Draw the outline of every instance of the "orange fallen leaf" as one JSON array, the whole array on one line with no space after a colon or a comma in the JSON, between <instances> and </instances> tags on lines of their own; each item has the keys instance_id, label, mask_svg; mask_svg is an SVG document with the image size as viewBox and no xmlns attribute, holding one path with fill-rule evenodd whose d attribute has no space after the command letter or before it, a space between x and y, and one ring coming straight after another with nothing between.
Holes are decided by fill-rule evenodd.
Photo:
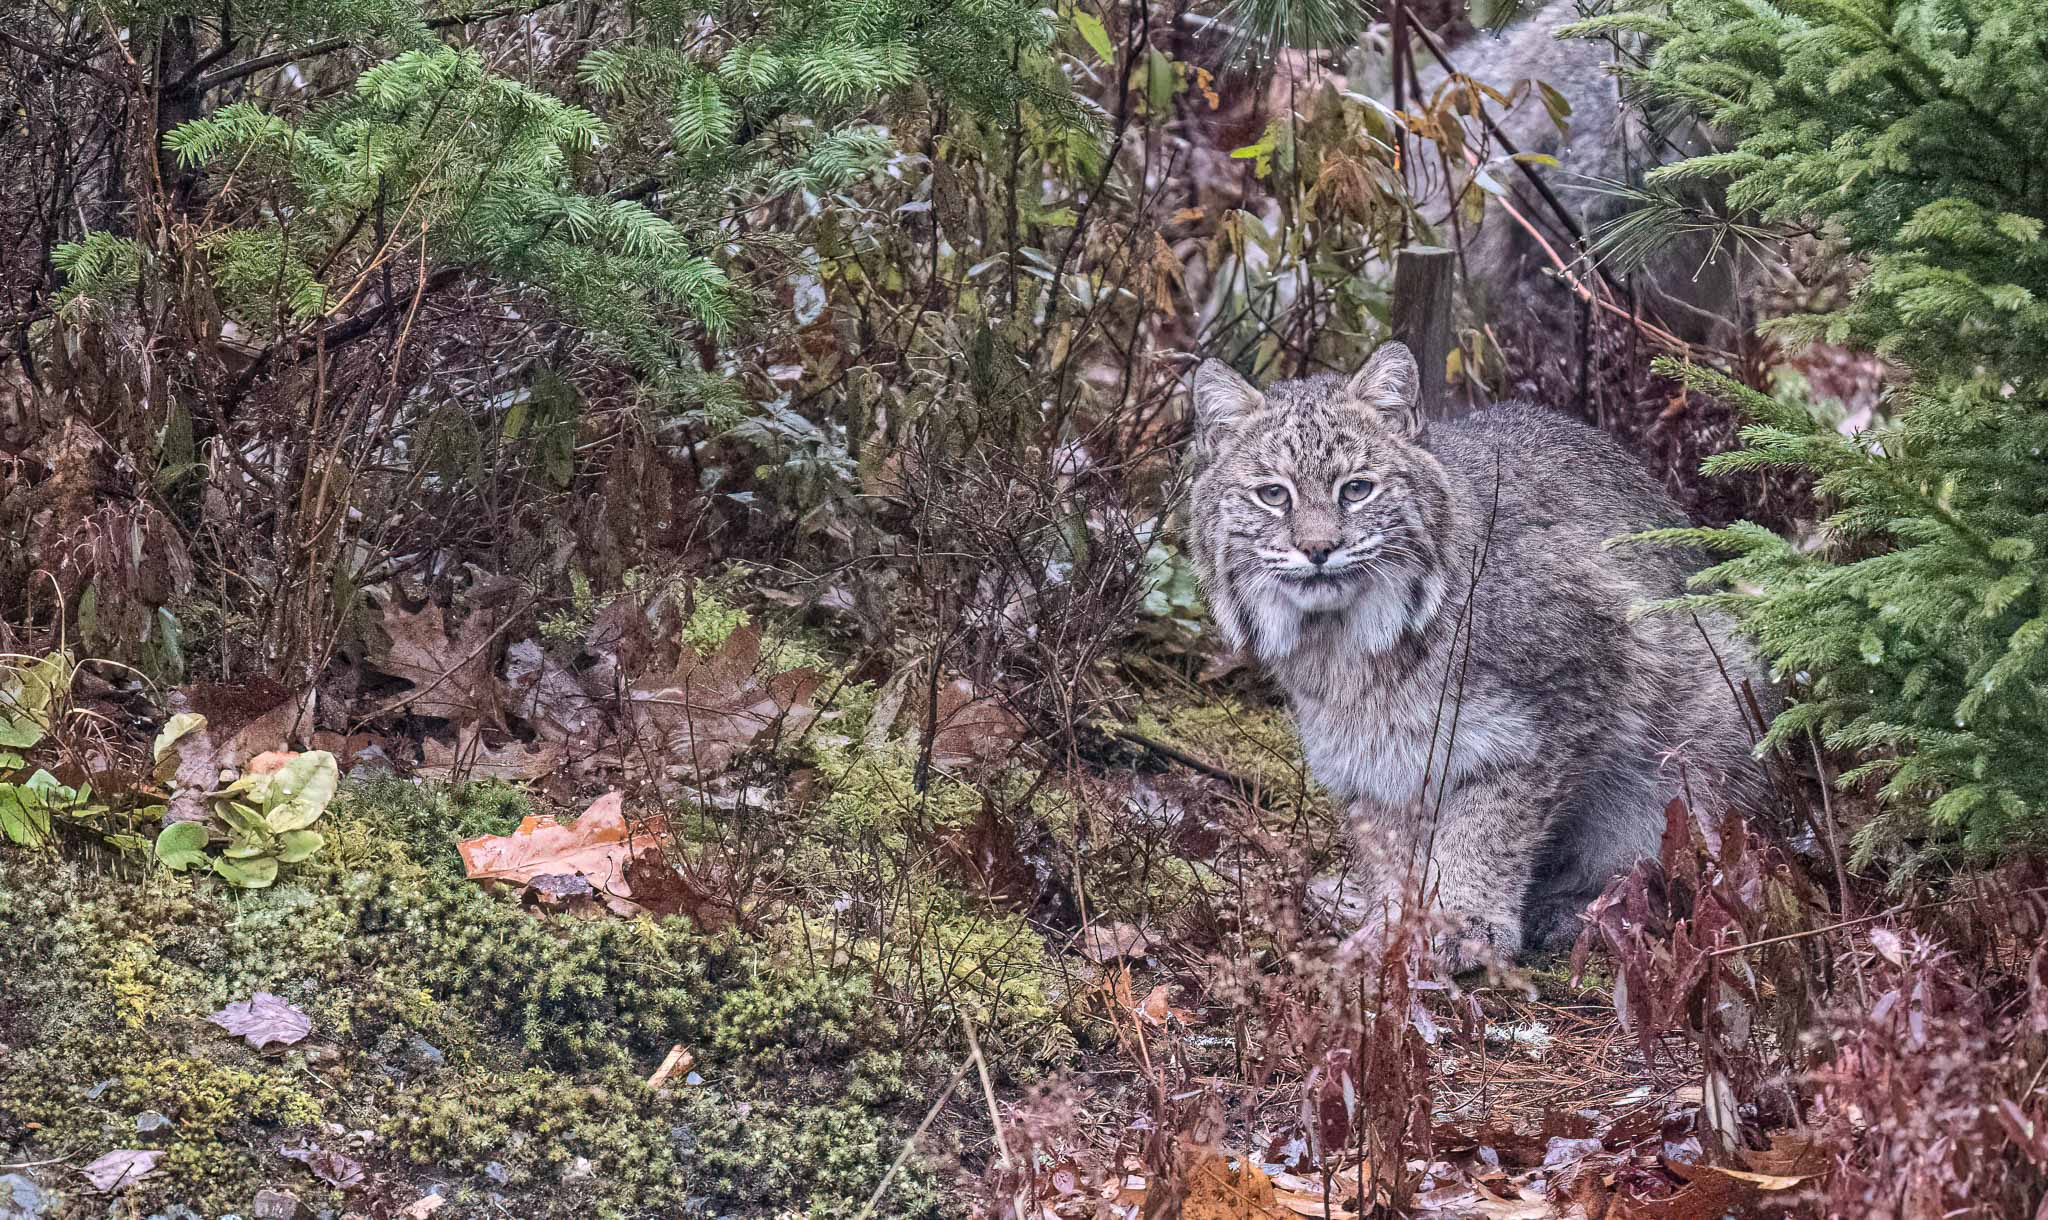
<instances>
[{"instance_id":1,"label":"orange fallen leaf","mask_svg":"<svg viewBox=\"0 0 2048 1220\"><path fill-rule=\"evenodd\" d=\"M1273 1184L1266 1174L1247 1157L1232 1158L1214 1152L1196 1153L1198 1158L1190 1169L1179 1213L1181 1220L1270 1220L1280 1214Z\"/></svg>"},{"instance_id":2,"label":"orange fallen leaf","mask_svg":"<svg viewBox=\"0 0 2048 1220\"><path fill-rule=\"evenodd\" d=\"M545 877L579 877L585 879L615 913L638 914L643 908L635 902L627 871L636 862L660 862L665 823L660 817L647 819L636 831L624 817L622 794L615 791L599 798L571 823L565 825L548 815L529 815L510 835L482 836L463 841L457 846L469 879L499 881L525 886Z\"/></svg>"}]
</instances>

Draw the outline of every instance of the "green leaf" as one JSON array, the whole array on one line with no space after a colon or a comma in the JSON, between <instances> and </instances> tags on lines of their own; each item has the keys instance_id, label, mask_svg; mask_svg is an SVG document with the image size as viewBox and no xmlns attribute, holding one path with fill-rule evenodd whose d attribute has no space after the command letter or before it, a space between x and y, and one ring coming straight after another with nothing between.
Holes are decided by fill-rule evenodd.
<instances>
[{"instance_id":1,"label":"green leaf","mask_svg":"<svg viewBox=\"0 0 2048 1220\"><path fill-rule=\"evenodd\" d=\"M48 841L50 825L49 813L39 795L22 784L0 785L0 833L17 844L28 847L39 847Z\"/></svg>"},{"instance_id":2,"label":"green leaf","mask_svg":"<svg viewBox=\"0 0 2048 1220\"><path fill-rule=\"evenodd\" d=\"M1116 60L1116 53L1102 21L1093 15L1077 8L1073 17L1075 27L1103 63L1114 64Z\"/></svg>"},{"instance_id":3,"label":"green leaf","mask_svg":"<svg viewBox=\"0 0 2048 1220\"><path fill-rule=\"evenodd\" d=\"M210 803L214 813L235 833L246 836L264 835L270 831L263 813L255 807L243 801L230 798L217 798Z\"/></svg>"},{"instance_id":4,"label":"green leaf","mask_svg":"<svg viewBox=\"0 0 2048 1220\"><path fill-rule=\"evenodd\" d=\"M166 761L167 756L181 739L205 727L206 719L203 715L195 713L180 713L169 718L155 739L152 750L153 761L160 765Z\"/></svg>"},{"instance_id":5,"label":"green leaf","mask_svg":"<svg viewBox=\"0 0 2048 1220\"><path fill-rule=\"evenodd\" d=\"M268 856L247 860L232 859L225 856L213 860L213 870L230 884L239 888L250 889L266 888L276 880L279 864L277 858Z\"/></svg>"},{"instance_id":6,"label":"green leaf","mask_svg":"<svg viewBox=\"0 0 2048 1220\"><path fill-rule=\"evenodd\" d=\"M318 832L309 830L293 830L280 835L278 857L279 863L291 864L300 862L317 853L325 844L324 836Z\"/></svg>"},{"instance_id":7,"label":"green leaf","mask_svg":"<svg viewBox=\"0 0 2048 1220\"><path fill-rule=\"evenodd\" d=\"M226 857L238 860L248 860L274 854L275 841L269 836L241 836L237 835L221 853Z\"/></svg>"},{"instance_id":8,"label":"green leaf","mask_svg":"<svg viewBox=\"0 0 2048 1220\"><path fill-rule=\"evenodd\" d=\"M1164 114L1169 111L1176 91L1176 81L1171 59L1155 48L1148 51L1146 62L1146 98L1148 109L1152 114Z\"/></svg>"},{"instance_id":9,"label":"green leaf","mask_svg":"<svg viewBox=\"0 0 2048 1220\"><path fill-rule=\"evenodd\" d=\"M29 748L39 743L48 731L54 703L70 688L71 664L69 654L54 651L28 666L10 666L0 670L0 747Z\"/></svg>"},{"instance_id":10,"label":"green leaf","mask_svg":"<svg viewBox=\"0 0 2048 1220\"><path fill-rule=\"evenodd\" d=\"M164 865L174 871L205 865L208 858L206 849L211 835L203 824L192 822L178 822L165 827L159 834L155 842L155 854Z\"/></svg>"},{"instance_id":11,"label":"green leaf","mask_svg":"<svg viewBox=\"0 0 2048 1220\"><path fill-rule=\"evenodd\" d=\"M317 821L333 798L338 787L338 765L333 755L326 751L309 751L298 754L272 775L266 798L266 824L274 833L301 829Z\"/></svg>"}]
</instances>

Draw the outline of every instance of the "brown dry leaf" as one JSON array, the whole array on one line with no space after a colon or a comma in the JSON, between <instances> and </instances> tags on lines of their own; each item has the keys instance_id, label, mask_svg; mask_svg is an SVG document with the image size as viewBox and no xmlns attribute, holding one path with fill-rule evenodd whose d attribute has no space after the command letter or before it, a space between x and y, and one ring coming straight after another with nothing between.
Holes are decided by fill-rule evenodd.
<instances>
[{"instance_id":1,"label":"brown dry leaf","mask_svg":"<svg viewBox=\"0 0 2048 1220\"><path fill-rule=\"evenodd\" d=\"M1813 1175L1777 1175L1710 1166L1708 1170L1755 1186L1758 1190L1767 1192L1791 1189L1808 1180Z\"/></svg>"},{"instance_id":2,"label":"brown dry leaf","mask_svg":"<svg viewBox=\"0 0 2048 1220\"><path fill-rule=\"evenodd\" d=\"M1134 1010L1149 1023L1155 1025L1164 1025L1173 1011L1168 1004L1170 993L1169 984L1161 983L1156 986Z\"/></svg>"},{"instance_id":3,"label":"brown dry leaf","mask_svg":"<svg viewBox=\"0 0 2048 1220\"><path fill-rule=\"evenodd\" d=\"M678 1073L688 1074L694 1064L694 1054L681 1044L675 1044L655 1071L648 1079L647 1084L650 1090L659 1091L670 1078Z\"/></svg>"},{"instance_id":4,"label":"brown dry leaf","mask_svg":"<svg viewBox=\"0 0 2048 1220\"><path fill-rule=\"evenodd\" d=\"M407 682L412 689L365 714L364 719L400 712L449 720L461 724L482 724L503 727L497 684L492 672L491 644L497 632L482 613L473 611L451 638L443 608L430 601L419 611L407 611L394 594L382 592L379 623L385 640L371 642L366 660L372 669Z\"/></svg>"},{"instance_id":5,"label":"brown dry leaf","mask_svg":"<svg viewBox=\"0 0 2048 1220\"><path fill-rule=\"evenodd\" d=\"M931 741L931 757L933 764L942 768L956 768L978 763L995 763L1007 759L1024 737L1024 726L996 696L980 692L964 678L955 677L937 691L937 729ZM913 694L913 703L919 706L919 724L924 724L925 695Z\"/></svg>"},{"instance_id":6,"label":"brown dry leaf","mask_svg":"<svg viewBox=\"0 0 2048 1220\"><path fill-rule=\"evenodd\" d=\"M446 1204L446 1199L438 1193L432 1193L422 1197L406 1207L401 1214L408 1220L423 1220Z\"/></svg>"},{"instance_id":7,"label":"brown dry leaf","mask_svg":"<svg viewBox=\"0 0 2048 1220\"><path fill-rule=\"evenodd\" d=\"M1192 1011L1169 1005L1170 987L1168 983L1160 983L1133 1009L1139 1017L1148 1023L1157 1026L1164 1026L1169 1019L1174 1019L1185 1025L1194 1025L1195 1015Z\"/></svg>"},{"instance_id":8,"label":"brown dry leaf","mask_svg":"<svg viewBox=\"0 0 2048 1220\"><path fill-rule=\"evenodd\" d=\"M1084 930L1080 946L1083 955L1103 965L1122 958L1142 958L1156 943L1147 932L1129 923L1118 922L1105 925L1096 923Z\"/></svg>"},{"instance_id":9,"label":"brown dry leaf","mask_svg":"<svg viewBox=\"0 0 2048 1220\"><path fill-rule=\"evenodd\" d=\"M314 1175L330 1185L347 1190L362 1184L365 1177L365 1166L359 1161L342 1153L325 1149L314 1144L299 1148L283 1148L279 1150L281 1156L304 1163Z\"/></svg>"},{"instance_id":10,"label":"brown dry leaf","mask_svg":"<svg viewBox=\"0 0 2048 1220\"><path fill-rule=\"evenodd\" d=\"M470 725L458 729L456 742L453 747L434 737L426 737L421 744L422 760L413 773L421 778L446 780L461 777L472 779L491 779L516 783L542 779L560 769L565 758L561 746L544 742L531 746L516 739L496 747L486 744L482 733Z\"/></svg>"},{"instance_id":11,"label":"brown dry leaf","mask_svg":"<svg viewBox=\"0 0 2048 1220\"><path fill-rule=\"evenodd\" d=\"M274 994L258 990L247 1000L230 1003L223 1009L208 1016L207 1020L234 1035L243 1037L251 1048L262 1050L272 1045L292 1045L304 1039L311 1031L311 1022L306 1013Z\"/></svg>"},{"instance_id":12,"label":"brown dry leaf","mask_svg":"<svg viewBox=\"0 0 2048 1220\"><path fill-rule=\"evenodd\" d=\"M794 738L818 715L808 701L822 680L817 672L806 667L763 676L760 672L760 631L751 625L736 629L717 650L705 658L689 652L678 665L672 681L656 688L641 684L629 693L634 746L641 753L658 759L670 774L694 781L722 773L740 752L780 737Z\"/></svg>"},{"instance_id":13,"label":"brown dry leaf","mask_svg":"<svg viewBox=\"0 0 2048 1220\"><path fill-rule=\"evenodd\" d=\"M1826 1173L1833 1163L1830 1153L1809 1131L1781 1131L1771 1134L1769 1150L1745 1150L1741 1154L1749 1169L1761 1174L1786 1176L1793 1175L1810 1178Z\"/></svg>"},{"instance_id":14,"label":"brown dry leaf","mask_svg":"<svg viewBox=\"0 0 2048 1220\"><path fill-rule=\"evenodd\" d=\"M529 815L511 835L474 837L458 844L468 878L528 885L543 877L583 877L617 914L636 914L645 908L638 904L627 872L631 862L648 854L660 861L664 819L651 817L635 832L623 814L623 795L615 791L599 798L568 826L547 815Z\"/></svg>"},{"instance_id":15,"label":"brown dry leaf","mask_svg":"<svg viewBox=\"0 0 2048 1220\"><path fill-rule=\"evenodd\" d=\"M1213 1152L1195 1153L1198 1158L1190 1167L1179 1213L1181 1220L1267 1220L1285 1214L1279 1208L1273 1184L1266 1174L1247 1157L1232 1158Z\"/></svg>"},{"instance_id":16,"label":"brown dry leaf","mask_svg":"<svg viewBox=\"0 0 2048 1220\"><path fill-rule=\"evenodd\" d=\"M1355 1220L1358 1213L1345 1207L1345 1202L1356 1197L1357 1179L1356 1169L1340 1174L1332 1181L1326 1196L1322 1183L1317 1179L1289 1173L1278 1173L1271 1175L1277 1206L1286 1211L1320 1220Z\"/></svg>"},{"instance_id":17,"label":"brown dry leaf","mask_svg":"<svg viewBox=\"0 0 2048 1220\"><path fill-rule=\"evenodd\" d=\"M107 1153L85 1166L81 1171L97 1192L104 1194L122 1190L152 1173L163 1152L155 1150L120 1149Z\"/></svg>"}]
</instances>

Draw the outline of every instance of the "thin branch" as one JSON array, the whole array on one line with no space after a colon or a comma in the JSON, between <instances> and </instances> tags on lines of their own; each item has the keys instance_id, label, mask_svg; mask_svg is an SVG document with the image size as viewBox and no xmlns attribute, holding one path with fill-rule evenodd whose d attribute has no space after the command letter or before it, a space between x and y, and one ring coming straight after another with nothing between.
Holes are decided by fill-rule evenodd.
<instances>
[{"instance_id":1,"label":"thin branch","mask_svg":"<svg viewBox=\"0 0 2048 1220\"><path fill-rule=\"evenodd\" d=\"M188 85L183 79L172 86L174 90L188 87L200 94L266 70L299 60L321 56L356 45L357 39L349 37L334 37L297 48L292 48L256 57L202 76ZM478 13L448 15L426 21L426 28L439 29L497 19L502 17L530 15L563 2L560 0L543 0L537 4Z\"/></svg>"}]
</instances>

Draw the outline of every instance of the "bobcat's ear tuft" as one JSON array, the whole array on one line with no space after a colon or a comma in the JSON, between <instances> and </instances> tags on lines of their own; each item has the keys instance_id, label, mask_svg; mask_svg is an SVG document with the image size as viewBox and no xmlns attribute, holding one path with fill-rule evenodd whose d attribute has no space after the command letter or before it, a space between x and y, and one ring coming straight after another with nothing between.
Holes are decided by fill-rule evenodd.
<instances>
[{"instance_id":1,"label":"bobcat's ear tuft","mask_svg":"<svg viewBox=\"0 0 2048 1220\"><path fill-rule=\"evenodd\" d=\"M1191 389L1197 426L1204 431L1219 426L1226 426L1264 404L1264 396L1223 361L1211 358L1204 361L1195 372Z\"/></svg>"},{"instance_id":2,"label":"bobcat's ear tuft","mask_svg":"<svg viewBox=\"0 0 2048 1220\"><path fill-rule=\"evenodd\" d=\"M1384 424L1405 435L1413 435L1420 430L1419 392L1420 384L1419 367L1409 348L1402 342L1391 340L1382 344L1347 386L1347 396L1370 411Z\"/></svg>"}]
</instances>

